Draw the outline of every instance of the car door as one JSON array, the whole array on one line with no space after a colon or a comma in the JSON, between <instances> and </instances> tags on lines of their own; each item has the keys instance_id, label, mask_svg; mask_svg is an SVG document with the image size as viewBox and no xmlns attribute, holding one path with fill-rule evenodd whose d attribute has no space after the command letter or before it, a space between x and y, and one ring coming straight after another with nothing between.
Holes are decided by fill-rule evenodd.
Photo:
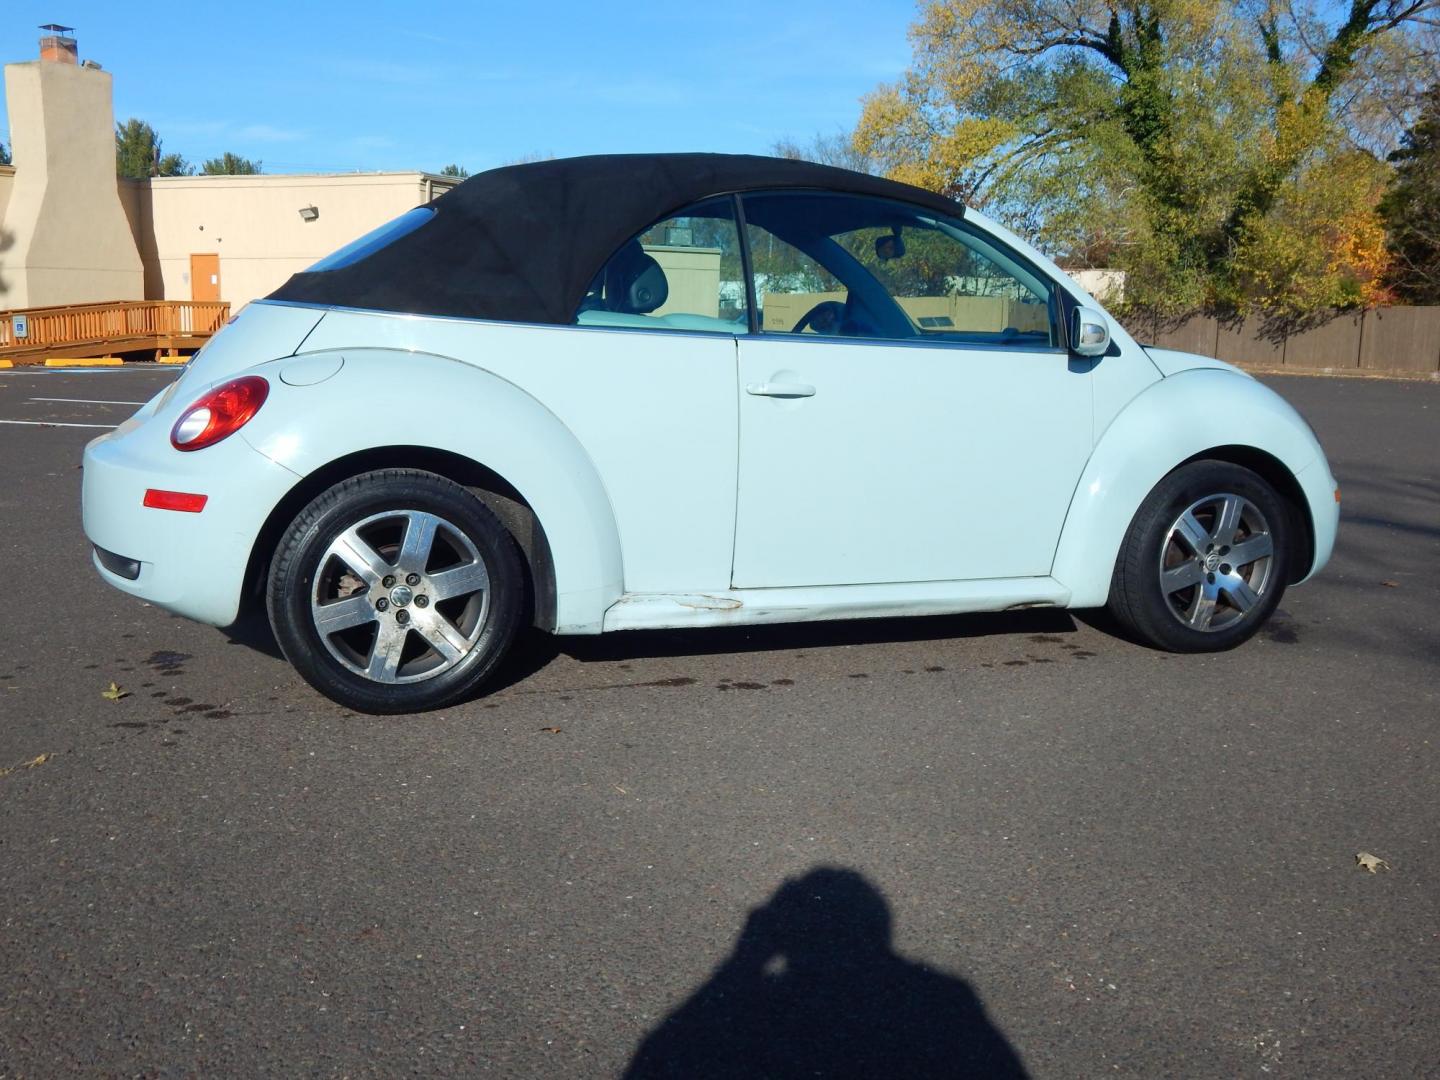
<instances>
[{"instance_id":1,"label":"car door","mask_svg":"<svg viewBox=\"0 0 1440 1080\"><path fill-rule=\"evenodd\" d=\"M748 195L742 201L760 333L739 339L740 433L733 587L746 588L1025 577L1048 575L1067 507L1092 443L1090 363L1072 363L1062 343L1054 284L980 230L885 200L826 193L785 192Z\"/></svg>"},{"instance_id":2,"label":"car door","mask_svg":"<svg viewBox=\"0 0 1440 1080\"><path fill-rule=\"evenodd\" d=\"M576 332L546 365L520 354L508 375L547 404L578 438L598 469L616 517L627 593L661 593L726 588L732 565L737 448L735 336L749 327L734 198L722 195L672 212L620 246L596 275L575 316Z\"/></svg>"}]
</instances>

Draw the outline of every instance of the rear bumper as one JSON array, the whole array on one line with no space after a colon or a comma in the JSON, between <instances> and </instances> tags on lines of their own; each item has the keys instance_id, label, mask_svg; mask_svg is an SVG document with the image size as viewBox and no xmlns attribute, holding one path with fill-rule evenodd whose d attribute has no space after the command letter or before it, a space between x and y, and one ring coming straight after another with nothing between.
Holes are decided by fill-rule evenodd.
<instances>
[{"instance_id":1,"label":"rear bumper","mask_svg":"<svg viewBox=\"0 0 1440 1080\"><path fill-rule=\"evenodd\" d=\"M169 447L167 425L138 417L86 446L82 498L84 530L89 541L108 555L91 554L99 575L113 587L183 616L216 626L229 625L238 617L245 576L254 543L270 511L299 478L254 450L239 436L187 455ZM141 503L148 488L205 494L209 498L201 513L189 513L143 507Z\"/></svg>"}]
</instances>

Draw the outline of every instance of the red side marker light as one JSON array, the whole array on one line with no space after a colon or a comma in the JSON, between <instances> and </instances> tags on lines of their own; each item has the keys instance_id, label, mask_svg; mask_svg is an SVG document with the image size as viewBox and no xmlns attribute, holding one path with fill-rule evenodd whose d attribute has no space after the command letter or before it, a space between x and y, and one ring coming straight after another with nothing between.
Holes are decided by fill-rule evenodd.
<instances>
[{"instance_id":1,"label":"red side marker light","mask_svg":"<svg viewBox=\"0 0 1440 1080\"><path fill-rule=\"evenodd\" d=\"M144 507L190 513L198 513L203 510L208 500L208 496L204 494L187 493L155 489L146 489L143 501Z\"/></svg>"}]
</instances>

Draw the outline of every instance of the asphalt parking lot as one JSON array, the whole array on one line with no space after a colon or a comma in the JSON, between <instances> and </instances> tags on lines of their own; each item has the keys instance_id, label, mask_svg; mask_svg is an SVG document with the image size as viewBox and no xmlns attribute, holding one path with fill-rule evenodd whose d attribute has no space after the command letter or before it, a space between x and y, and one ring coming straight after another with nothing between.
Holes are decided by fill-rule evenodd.
<instances>
[{"instance_id":1,"label":"asphalt parking lot","mask_svg":"<svg viewBox=\"0 0 1440 1080\"><path fill-rule=\"evenodd\" d=\"M526 641L493 695L441 714L383 720L346 713L305 688L256 625L234 637L172 617L104 587L90 569L78 511L81 447L176 375L145 367L92 373L0 371L0 542L6 573L0 640L0 1077L99 1076L928 1076L1440 1076L1440 631L1440 384L1309 378L1271 379L1317 428L1346 496L1338 553L1320 579L1290 593L1265 634L1231 655L1171 657L1111 637L1102 620L1049 613ZM1363 850L1391 867L1372 876L1355 865Z\"/></svg>"}]
</instances>

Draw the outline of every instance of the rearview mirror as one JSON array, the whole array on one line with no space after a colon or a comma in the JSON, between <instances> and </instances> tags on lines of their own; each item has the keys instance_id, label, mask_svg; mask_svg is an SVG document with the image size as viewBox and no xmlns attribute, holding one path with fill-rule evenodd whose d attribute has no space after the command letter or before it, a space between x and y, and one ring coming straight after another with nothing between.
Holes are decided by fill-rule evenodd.
<instances>
[{"instance_id":1,"label":"rearview mirror","mask_svg":"<svg viewBox=\"0 0 1440 1080\"><path fill-rule=\"evenodd\" d=\"M874 242L874 246L877 259L883 262L903 257L906 252L905 243L899 226L893 226L891 234L878 237Z\"/></svg>"},{"instance_id":2,"label":"rearview mirror","mask_svg":"<svg viewBox=\"0 0 1440 1080\"><path fill-rule=\"evenodd\" d=\"M1083 307L1077 307L1072 315L1070 340L1071 350L1077 355L1087 357L1096 357L1104 355L1108 350L1111 341L1108 320L1104 314L1094 309Z\"/></svg>"}]
</instances>

